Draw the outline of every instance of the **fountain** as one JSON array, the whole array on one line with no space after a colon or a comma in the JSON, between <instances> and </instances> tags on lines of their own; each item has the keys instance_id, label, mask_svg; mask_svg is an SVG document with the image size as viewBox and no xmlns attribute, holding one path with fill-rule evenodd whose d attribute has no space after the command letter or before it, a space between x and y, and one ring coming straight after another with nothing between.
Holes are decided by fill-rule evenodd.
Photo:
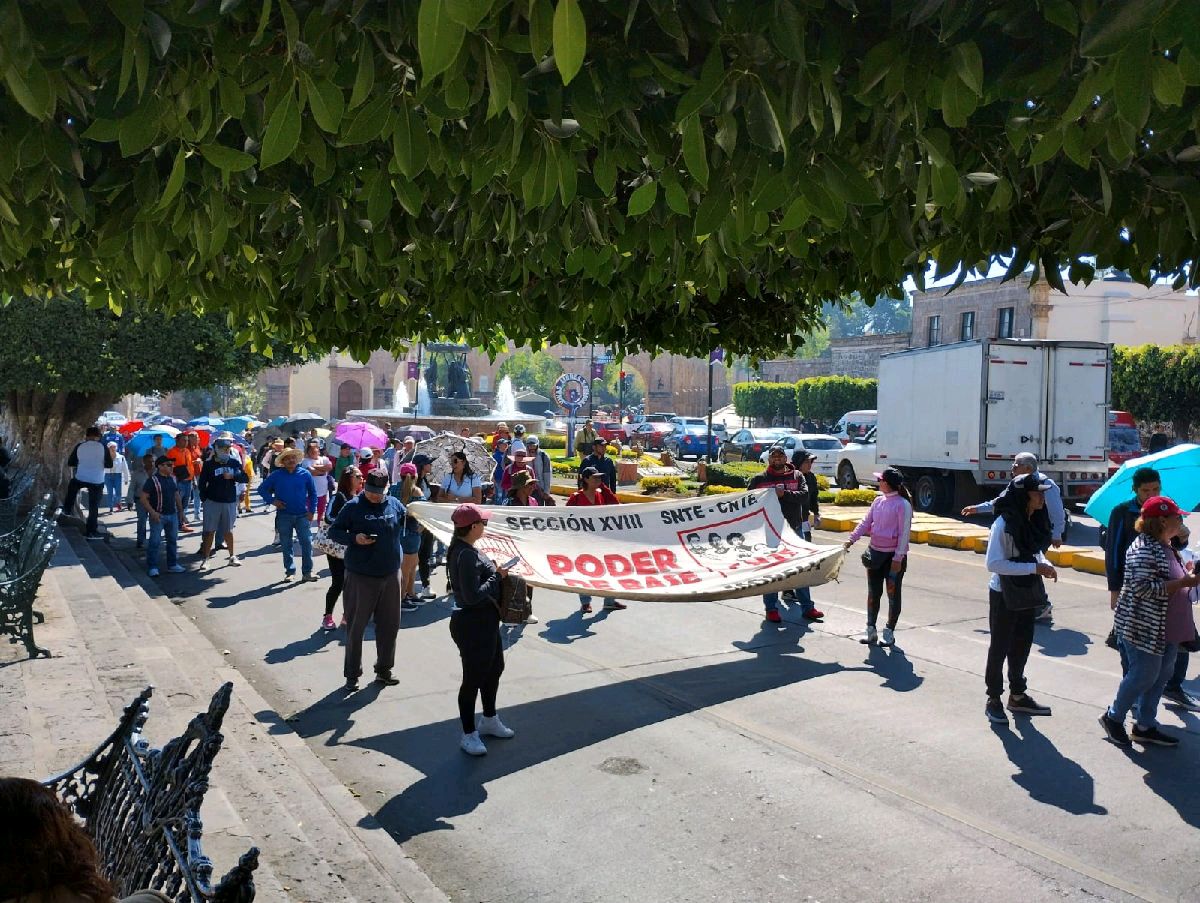
<instances>
[{"instance_id":1,"label":"fountain","mask_svg":"<svg viewBox=\"0 0 1200 903\"><path fill-rule=\"evenodd\" d=\"M492 413L498 415L511 415L520 413L517 407L511 378L505 375L497 385L494 407Z\"/></svg>"},{"instance_id":2,"label":"fountain","mask_svg":"<svg viewBox=\"0 0 1200 903\"><path fill-rule=\"evenodd\" d=\"M403 412L408 410L411 404L406 381L400 381L394 393L393 406L396 410Z\"/></svg>"},{"instance_id":3,"label":"fountain","mask_svg":"<svg viewBox=\"0 0 1200 903\"><path fill-rule=\"evenodd\" d=\"M427 416L433 414L430 392L424 376L421 376L418 383L417 399L418 397L416 414Z\"/></svg>"}]
</instances>

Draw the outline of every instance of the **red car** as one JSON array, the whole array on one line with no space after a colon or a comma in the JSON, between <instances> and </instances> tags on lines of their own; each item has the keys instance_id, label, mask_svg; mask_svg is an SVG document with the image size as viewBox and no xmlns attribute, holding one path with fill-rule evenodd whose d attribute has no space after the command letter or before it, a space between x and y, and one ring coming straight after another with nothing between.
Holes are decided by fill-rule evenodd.
<instances>
[{"instance_id":1,"label":"red car","mask_svg":"<svg viewBox=\"0 0 1200 903\"><path fill-rule=\"evenodd\" d=\"M616 421L601 421L593 424L599 437L604 439L611 444L620 444L626 441L626 435L623 424Z\"/></svg>"},{"instance_id":2,"label":"red car","mask_svg":"<svg viewBox=\"0 0 1200 903\"><path fill-rule=\"evenodd\" d=\"M649 451L662 451L665 447L665 440L673 431L673 424L666 422L643 422L634 428L630 437L630 442L637 442L645 449Z\"/></svg>"}]
</instances>

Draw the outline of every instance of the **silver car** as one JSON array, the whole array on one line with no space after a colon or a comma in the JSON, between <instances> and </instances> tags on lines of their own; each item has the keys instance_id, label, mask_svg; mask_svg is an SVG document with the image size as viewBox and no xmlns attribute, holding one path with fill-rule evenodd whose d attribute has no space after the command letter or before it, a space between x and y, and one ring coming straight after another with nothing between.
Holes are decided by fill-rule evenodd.
<instances>
[{"instance_id":1,"label":"silver car","mask_svg":"<svg viewBox=\"0 0 1200 903\"><path fill-rule=\"evenodd\" d=\"M805 450L817 455L813 465L813 472L821 474L833 481L835 477L839 454L842 449L842 444L836 437L826 434L813 434L799 433L785 436L778 439L765 451L760 454L760 461L765 464L772 449L782 447L789 461L796 451Z\"/></svg>"}]
</instances>

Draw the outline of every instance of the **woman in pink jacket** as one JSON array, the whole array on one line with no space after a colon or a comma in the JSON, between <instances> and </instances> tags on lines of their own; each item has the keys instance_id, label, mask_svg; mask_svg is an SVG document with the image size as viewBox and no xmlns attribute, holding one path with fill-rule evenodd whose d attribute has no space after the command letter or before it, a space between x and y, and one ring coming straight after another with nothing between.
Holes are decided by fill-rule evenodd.
<instances>
[{"instance_id":1,"label":"woman in pink jacket","mask_svg":"<svg viewBox=\"0 0 1200 903\"><path fill-rule=\"evenodd\" d=\"M911 496L904 484L904 475L896 468L890 467L875 476L883 494L875 499L863 521L854 530L844 545L847 550L863 535L870 536L870 549L863 557L868 577L867 626L862 642L874 645L879 639L876 624L885 588L889 602L887 623L882 632L882 645L894 645L894 633L901 611L903 577L907 568L907 556L912 516Z\"/></svg>"}]
</instances>

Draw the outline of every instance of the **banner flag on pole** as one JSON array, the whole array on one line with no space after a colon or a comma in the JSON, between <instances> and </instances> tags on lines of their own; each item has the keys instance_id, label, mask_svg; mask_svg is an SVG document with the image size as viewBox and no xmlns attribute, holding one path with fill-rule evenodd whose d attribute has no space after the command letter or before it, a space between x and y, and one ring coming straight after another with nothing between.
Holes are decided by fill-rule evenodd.
<instances>
[{"instance_id":1,"label":"banner flag on pole","mask_svg":"<svg viewBox=\"0 0 1200 903\"><path fill-rule=\"evenodd\" d=\"M709 359L709 364L718 363L723 363L725 359L725 353L723 347L719 347L710 352Z\"/></svg>"},{"instance_id":2,"label":"banner flag on pole","mask_svg":"<svg viewBox=\"0 0 1200 903\"><path fill-rule=\"evenodd\" d=\"M580 507L495 507L477 548L498 563L517 557L521 560L511 570L536 587L654 601L693 601L745 597L822 584L837 578L846 553L841 545L823 546L805 542L786 523L773 489L664 502ZM409 513L444 543L452 538L452 505L418 502L409 506Z\"/></svg>"},{"instance_id":3,"label":"banner flag on pole","mask_svg":"<svg viewBox=\"0 0 1200 903\"><path fill-rule=\"evenodd\" d=\"M419 376L418 363L415 361L407 361L406 378L410 380L418 380Z\"/></svg>"},{"instance_id":4,"label":"banner flag on pole","mask_svg":"<svg viewBox=\"0 0 1200 903\"><path fill-rule=\"evenodd\" d=\"M600 362L596 362L591 364L591 379L595 380L604 379L604 374L605 364Z\"/></svg>"}]
</instances>

